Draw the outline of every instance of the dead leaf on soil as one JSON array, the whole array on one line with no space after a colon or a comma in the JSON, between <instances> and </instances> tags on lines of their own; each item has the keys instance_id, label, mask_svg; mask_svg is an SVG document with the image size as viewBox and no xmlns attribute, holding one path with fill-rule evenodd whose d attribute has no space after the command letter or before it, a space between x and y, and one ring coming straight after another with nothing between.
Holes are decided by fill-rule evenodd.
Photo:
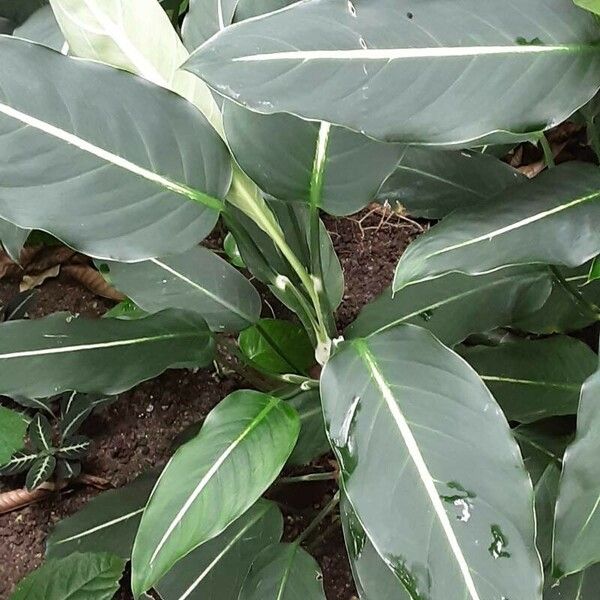
<instances>
[{"instance_id":1,"label":"dead leaf on soil","mask_svg":"<svg viewBox=\"0 0 600 600\"><path fill-rule=\"evenodd\" d=\"M30 275L27 274L23 276L22 280L19 286L19 291L22 292L31 290L43 284L48 279L58 277L61 268L60 265L56 265L36 274Z\"/></svg>"},{"instance_id":2,"label":"dead leaf on soil","mask_svg":"<svg viewBox=\"0 0 600 600\"><path fill-rule=\"evenodd\" d=\"M88 289L95 294L118 302L124 300L126 297L107 282L100 273L90 266L86 265L68 265L63 267L63 273L65 273L83 285Z\"/></svg>"}]
</instances>

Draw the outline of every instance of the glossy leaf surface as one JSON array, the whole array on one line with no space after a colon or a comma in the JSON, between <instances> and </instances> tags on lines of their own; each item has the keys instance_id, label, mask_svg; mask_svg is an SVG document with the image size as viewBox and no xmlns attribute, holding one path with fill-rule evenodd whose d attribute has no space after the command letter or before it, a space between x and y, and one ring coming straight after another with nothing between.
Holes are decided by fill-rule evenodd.
<instances>
[{"instance_id":1,"label":"glossy leaf surface","mask_svg":"<svg viewBox=\"0 0 600 600\"><path fill-rule=\"evenodd\" d=\"M376 550L412 597L439 600L451 598L541 598L542 569L535 547L535 520L533 512L533 491L518 448L500 408L475 372L461 359L422 328L404 325L364 340L354 340L343 345L324 368L321 391L328 434L341 465L343 485L351 503ZM389 519L392 514L401 514L403 519Z\"/></svg>"},{"instance_id":2,"label":"glossy leaf surface","mask_svg":"<svg viewBox=\"0 0 600 600\"><path fill-rule=\"evenodd\" d=\"M540 340L526 340L493 346L477 346L461 349L460 353L480 375L504 411L507 419L523 422L529 422L553 416L576 413L582 384L597 368L598 356L584 343L566 336L559 336Z\"/></svg>"},{"instance_id":3,"label":"glossy leaf surface","mask_svg":"<svg viewBox=\"0 0 600 600\"><path fill-rule=\"evenodd\" d=\"M432 219L441 219L457 208L484 205L490 198L504 189L525 182L525 177L516 170L496 158L476 152L462 151L441 151L415 146L405 146L395 170L382 186L375 198L380 202L388 202L393 206L398 202L410 215Z\"/></svg>"},{"instance_id":4,"label":"glossy leaf surface","mask_svg":"<svg viewBox=\"0 0 600 600\"><path fill-rule=\"evenodd\" d=\"M255 557L266 547L279 542L283 529L283 519L281 513L275 504L261 499L256 504L235 521L217 537L203 544L175 565L163 579L155 586L163 600L180 600L184 598L192 600L203 600L207 598L219 598L219 600L237 600L243 582Z\"/></svg>"},{"instance_id":5,"label":"glossy leaf surface","mask_svg":"<svg viewBox=\"0 0 600 600\"><path fill-rule=\"evenodd\" d=\"M265 115L250 111L231 102L225 102L223 115L226 137L234 156L242 168L265 193L284 201L303 202L319 207L333 215L346 215L356 212L371 202L383 182L392 172L404 149L401 145L380 143L346 129L316 122L305 121L288 114Z\"/></svg>"},{"instance_id":6,"label":"glossy leaf surface","mask_svg":"<svg viewBox=\"0 0 600 600\"><path fill-rule=\"evenodd\" d=\"M231 394L209 413L199 434L177 450L163 472L151 496L139 528L132 555L132 590L138 596L159 581L175 563L197 547L218 535L253 504L273 481L287 460L296 442L300 427L299 419L293 408L276 398L255 391L243 390Z\"/></svg>"},{"instance_id":7,"label":"glossy leaf surface","mask_svg":"<svg viewBox=\"0 0 600 600\"><path fill-rule=\"evenodd\" d=\"M212 337L204 321L196 314L174 311L164 311L143 319L127 321L118 319L104 320L77 318L66 313L58 313L37 320L8 322L2 325L3 333L0 339L0 393L7 395L23 395L33 397L45 397L72 389L87 392L119 393L161 373L169 367L182 363L194 363L201 366L211 363L213 351ZM37 373L35 378L31 377L32 372Z\"/></svg>"},{"instance_id":8,"label":"glossy leaf surface","mask_svg":"<svg viewBox=\"0 0 600 600\"><path fill-rule=\"evenodd\" d=\"M593 563L600 562L600 553L597 542L600 530L600 470L597 458L600 447L598 428L600 421L600 413L598 399L600 391L600 372L596 371L584 384L582 388L577 421L577 433L574 441L566 450L563 462L563 471L556 508L553 566L556 575L568 575L584 569Z\"/></svg>"},{"instance_id":9,"label":"glossy leaf surface","mask_svg":"<svg viewBox=\"0 0 600 600\"><path fill-rule=\"evenodd\" d=\"M57 51L63 50L65 42L64 37L58 25L51 6L43 6L29 17L27 21L13 31L13 35L15 36L42 44Z\"/></svg>"},{"instance_id":10,"label":"glossy leaf surface","mask_svg":"<svg viewBox=\"0 0 600 600\"><path fill-rule=\"evenodd\" d=\"M3 59L0 69L0 148L5 158L0 169L4 187L0 204L0 216L23 228L35 228L47 231L88 255L123 260L138 260L188 249L208 234L217 220L219 206L231 179L230 163L225 146L200 113L183 99L127 73L96 63L72 59L36 44L9 37L0 37L0 49ZM89 104L89 97L96 98L92 111ZM36 86L36 94L31 93L32 80ZM165 153L165 147L179 148Z\"/></svg>"},{"instance_id":11,"label":"glossy leaf surface","mask_svg":"<svg viewBox=\"0 0 600 600\"><path fill-rule=\"evenodd\" d=\"M261 299L256 290L243 275L210 250L197 246L182 254L175 254L138 263L129 264L113 262L107 263L111 283L130 298L139 307L150 314L169 308L176 308L200 313L213 332L236 332L249 326L258 320L261 309Z\"/></svg>"},{"instance_id":12,"label":"glossy leaf surface","mask_svg":"<svg viewBox=\"0 0 600 600\"><path fill-rule=\"evenodd\" d=\"M495 132L494 143L505 143L516 137L512 133L536 132L559 123L590 99L598 89L600 70L599 32L592 16L576 8L570 0L534 0L524 3L512 0L501 11L493 0L461 0L450 4L437 0L416 6L409 0L371 0L368 5L340 0L312 0L224 29L195 52L185 66L220 93L256 111L265 113L288 112L307 119L328 121L383 140L440 144L465 143Z\"/></svg>"},{"instance_id":13,"label":"glossy leaf surface","mask_svg":"<svg viewBox=\"0 0 600 600\"><path fill-rule=\"evenodd\" d=\"M239 600L263 600L267 598L276 598L280 600L325 600L321 570L313 557L297 544L275 544L264 549L256 558L244 583L239 596Z\"/></svg>"},{"instance_id":14,"label":"glossy leaf surface","mask_svg":"<svg viewBox=\"0 0 600 600\"><path fill-rule=\"evenodd\" d=\"M20 582L11 596L11 600L111 600L118 589L126 561L109 554L95 553L86 554L77 554L61 559L46 562Z\"/></svg>"},{"instance_id":15,"label":"glossy leaf surface","mask_svg":"<svg viewBox=\"0 0 600 600\"><path fill-rule=\"evenodd\" d=\"M414 242L403 255L396 270L393 287L396 291L414 283L438 277L452 271L476 275L484 274L506 266L536 262L574 267L584 263L600 252L600 238L596 233L600 225L600 171L592 165L572 162L546 172L523 185L508 189L494 197L488 205L457 210Z\"/></svg>"},{"instance_id":16,"label":"glossy leaf surface","mask_svg":"<svg viewBox=\"0 0 600 600\"><path fill-rule=\"evenodd\" d=\"M14 453L23 446L23 443L27 429L28 423L24 416L17 412L4 407L0 405L0 466L6 464Z\"/></svg>"},{"instance_id":17,"label":"glossy leaf surface","mask_svg":"<svg viewBox=\"0 0 600 600\"><path fill-rule=\"evenodd\" d=\"M189 51L193 51L219 31L232 23L238 0L190 0L189 6L189 10L184 20L182 28L182 36L185 44Z\"/></svg>"},{"instance_id":18,"label":"glossy leaf surface","mask_svg":"<svg viewBox=\"0 0 600 600\"><path fill-rule=\"evenodd\" d=\"M364 336L383 331L402 323L412 323L428 329L447 345L453 345L463 340L470 334L489 330L502 325L507 325L541 307L550 293L552 284L549 273L546 269L535 267L519 267L506 269L480 277L475 277L454 273L435 280L423 282L406 288L393 295L389 288L362 310L358 317L346 330L346 336L352 338Z\"/></svg>"},{"instance_id":19,"label":"glossy leaf surface","mask_svg":"<svg viewBox=\"0 0 600 600\"><path fill-rule=\"evenodd\" d=\"M107 491L92 499L77 513L60 521L54 528L46 542L46 558L59 558L78 552L107 552L125 559L130 559L134 539L145 505L157 478L157 474L150 472L139 477L131 483L119 489Z\"/></svg>"}]
</instances>

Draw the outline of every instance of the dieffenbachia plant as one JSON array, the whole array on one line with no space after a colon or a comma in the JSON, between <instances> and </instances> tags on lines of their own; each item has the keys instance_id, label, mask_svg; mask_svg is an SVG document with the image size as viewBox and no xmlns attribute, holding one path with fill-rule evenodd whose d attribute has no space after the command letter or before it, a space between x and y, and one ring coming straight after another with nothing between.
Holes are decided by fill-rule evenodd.
<instances>
[{"instance_id":1,"label":"dieffenbachia plant","mask_svg":"<svg viewBox=\"0 0 600 600\"><path fill-rule=\"evenodd\" d=\"M297 540L283 544L280 509L262 496L286 465L305 464L331 448L339 464L339 491L324 512L338 504L356 586L362 600L540 600L581 598L599 580L600 480L598 469L597 355L569 333L598 322L600 315L596 257L600 252L600 169L590 164L553 165L544 132L578 112L588 124L592 148L600 74L600 27L595 16L567 0L310 0L189 0L53 0L26 19L43 2L25 2L18 11L10 0L0 2L0 14L19 26L12 35L0 35L0 238L14 257L31 229L43 230L95 260L99 271L130 299L100 321L62 314L0 325L0 394L37 399L64 392L117 394L169 368L206 367L224 349L245 364L243 371L260 389L239 389L217 405L194 436L176 450L163 472L102 496L58 526L47 542L52 563L78 569L117 557L105 572L120 578L122 561L131 559L131 587L137 599L153 588L164 599L323 600L321 571L303 545L323 514ZM442 221L412 243L398 264L393 284L341 333L333 317L345 291L341 268L319 214L348 215L375 200L400 206L413 215ZM216 252L199 246L220 219L229 232L226 251L298 317L292 322L261 318L263 301L251 282ZM523 140L543 145L551 168L531 181L495 157ZM578 412L577 432L558 432L549 419ZM66 598L67 588L56 587L51 599Z\"/></svg>"}]
</instances>

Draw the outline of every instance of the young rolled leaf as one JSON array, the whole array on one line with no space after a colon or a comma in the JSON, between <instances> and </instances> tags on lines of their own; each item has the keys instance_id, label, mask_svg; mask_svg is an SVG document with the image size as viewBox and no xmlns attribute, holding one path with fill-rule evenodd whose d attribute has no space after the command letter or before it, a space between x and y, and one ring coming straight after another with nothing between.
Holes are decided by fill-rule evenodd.
<instances>
[{"instance_id":1,"label":"young rolled leaf","mask_svg":"<svg viewBox=\"0 0 600 600\"><path fill-rule=\"evenodd\" d=\"M321 120L344 126L376 139L433 144L462 144L493 134L488 141L503 143L560 123L596 93L600 76L599 30L592 16L574 6L570 0L531 0L526 3L512 0L500 7L491 0L432 1L417 6L409 0L371 0L367 7L344 0L312 0L224 29L195 52L185 66L223 95L255 111L265 113L288 112L310 120Z\"/></svg>"},{"instance_id":2,"label":"young rolled leaf","mask_svg":"<svg viewBox=\"0 0 600 600\"><path fill-rule=\"evenodd\" d=\"M226 102L223 111L224 127L228 143L238 163L264 192L280 200L292 202L304 202L323 209L329 214L344 215L356 212L371 202L382 183L392 172L404 150L402 145L377 142L344 128L332 127L327 123L305 121L288 114L264 115L250 111L231 102Z\"/></svg>"},{"instance_id":3,"label":"young rolled leaf","mask_svg":"<svg viewBox=\"0 0 600 600\"><path fill-rule=\"evenodd\" d=\"M280 600L326 600L323 588L321 570L313 557L297 544L281 544L272 545L266 548L256 557L248 574L239 595L239 600L263 600L267 598L276 598Z\"/></svg>"},{"instance_id":4,"label":"young rolled leaf","mask_svg":"<svg viewBox=\"0 0 600 600\"><path fill-rule=\"evenodd\" d=\"M544 593L543 600L593 600L597 595L600 584L600 565L594 565L583 571L575 574L564 579L557 583L551 580L547 583Z\"/></svg>"},{"instance_id":5,"label":"young rolled leaf","mask_svg":"<svg viewBox=\"0 0 600 600\"><path fill-rule=\"evenodd\" d=\"M203 82L178 69L189 55L165 12L156 0L87 0L83 2L76 0L49 0L69 45L70 53L76 56L100 61L134 73L155 84L170 89L183 96L198 107L217 131L222 132L220 111L207 86Z\"/></svg>"},{"instance_id":6,"label":"young rolled leaf","mask_svg":"<svg viewBox=\"0 0 600 600\"><path fill-rule=\"evenodd\" d=\"M598 436L598 428L600 421L598 398L600 391L600 371L596 371L584 384L581 391L577 421L577 432L574 442L567 448L563 461L563 469L556 508L554 532L553 573L558 578L581 571L592 564L600 561L600 551L597 543L600 530L600 470L597 458L600 450L600 440Z\"/></svg>"},{"instance_id":7,"label":"young rolled leaf","mask_svg":"<svg viewBox=\"0 0 600 600\"><path fill-rule=\"evenodd\" d=\"M314 352L311 342L305 330L299 325L290 321L275 319L261 319L257 324L244 330L240 335L238 341L240 349L247 360L252 364L269 373L295 373L306 374L309 368L315 363Z\"/></svg>"},{"instance_id":8,"label":"young rolled leaf","mask_svg":"<svg viewBox=\"0 0 600 600\"><path fill-rule=\"evenodd\" d=\"M391 600L413 600L406 589L399 581L396 576L379 555L373 546L347 498L342 494L340 506L341 519L347 552L355 584L361 598L367 598Z\"/></svg>"},{"instance_id":9,"label":"young rolled leaf","mask_svg":"<svg viewBox=\"0 0 600 600\"><path fill-rule=\"evenodd\" d=\"M178 449L162 473L145 510L135 542L132 557L132 587L135 597L139 596L159 581L175 563L200 545L218 535L253 504L274 480L288 458L296 442L300 427L299 418L293 408L277 398L249 390L241 390L231 394L209 413L199 434Z\"/></svg>"},{"instance_id":10,"label":"young rolled leaf","mask_svg":"<svg viewBox=\"0 0 600 600\"><path fill-rule=\"evenodd\" d=\"M558 415L576 414L582 384L597 368L598 356L584 343L565 335L538 340L526 340L491 346L477 346L461 348L460 353L479 374L503 409L507 419L526 423Z\"/></svg>"},{"instance_id":11,"label":"young rolled leaf","mask_svg":"<svg viewBox=\"0 0 600 600\"><path fill-rule=\"evenodd\" d=\"M75 514L62 520L56 525L46 541L46 558L59 558L78 552L107 552L128 560L131 556L134 539L148 498L156 482L157 472L150 472L140 476L131 483L121 488L104 492L91 500Z\"/></svg>"},{"instance_id":12,"label":"young rolled leaf","mask_svg":"<svg viewBox=\"0 0 600 600\"><path fill-rule=\"evenodd\" d=\"M56 467L57 461L53 455L40 455L32 464L27 474L25 484L27 491L32 491L39 487L43 483L50 479Z\"/></svg>"},{"instance_id":13,"label":"young rolled leaf","mask_svg":"<svg viewBox=\"0 0 600 600\"><path fill-rule=\"evenodd\" d=\"M583 328L595 322L598 318L596 313L589 308L593 305L600 305L600 281L594 281L586 284L590 266L589 262L574 269L568 269L562 268L558 270L564 278L567 284L581 294L586 304L578 300L575 296L556 280L553 283L552 292L542 307L531 314L515 322L513 326L523 331L541 334L566 333Z\"/></svg>"},{"instance_id":14,"label":"young rolled leaf","mask_svg":"<svg viewBox=\"0 0 600 600\"><path fill-rule=\"evenodd\" d=\"M0 467L6 465L9 461L14 453L23 446L23 443L28 426L28 419L21 414L17 412L4 407L0 405Z\"/></svg>"},{"instance_id":15,"label":"young rolled leaf","mask_svg":"<svg viewBox=\"0 0 600 600\"><path fill-rule=\"evenodd\" d=\"M51 450L53 443L53 437L52 426L46 416L41 413L37 413L29 425L28 430L29 438L34 448L39 452L48 452Z\"/></svg>"},{"instance_id":16,"label":"young rolled leaf","mask_svg":"<svg viewBox=\"0 0 600 600\"><path fill-rule=\"evenodd\" d=\"M118 589L125 565L125 560L112 555L103 553L88 553L84 554L74 554L66 558L48 561L31 573L20 582L11 596L11 600L111 600Z\"/></svg>"},{"instance_id":17,"label":"young rolled leaf","mask_svg":"<svg viewBox=\"0 0 600 600\"><path fill-rule=\"evenodd\" d=\"M344 343L324 368L321 391L328 434L340 463L344 490L375 549L413 598L425 597L429 600L507 598L541 598L542 571L535 545L535 523L532 487L517 446L501 410L479 377L462 359L441 344L426 330L410 325L403 325L372 337ZM389 515L403 515L391 520Z\"/></svg>"},{"instance_id":18,"label":"young rolled leaf","mask_svg":"<svg viewBox=\"0 0 600 600\"><path fill-rule=\"evenodd\" d=\"M197 312L204 318L212 331L223 332L236 332L253 324L260 318L261 300L259 294L249 281L234 268L210 250L197 246L184 253L131 264L113 262L101 263L102 268L106 264L112 284L131 299L138 307L151 314L167 308L177 308Z\"/></svg>"},{"instance_id":19,"label":"young rolled leaf","mask_svg":"<svg viewBox=\"0 0 600 600\"><path fill-rule=\"evenodd\" d=\"M481 275L510 265L540 263L577 267L600 253L600 238L596 233L600 225L600 172L594 165L572 162L546 172L527 183L501 192L488 205L459 209L413 243L402 256L396 270L393 286L395 291L418 282L436 278L450 272L459 272L474 275Z\"/></svg>"},{"instance_id":20,"label":"young rolled leaf","mask_svg":"<svg viewBox=\"0 0 600 600\"><path fill-rule=\"evenodd\" d=\"M493 157L478 152L466 151L448 151L442 152L433 149L413 146L405 146L395 170L382 186L375 199L380 202L388 202L393 205L399 203L410 215L432 219L441 219L457 208L484 205L493 196L502 190L524 182L526 178L507 164Z\"/></svg>"},{"instance_id":21,"label":"young rolled leaf","mask_svg":"<svg viewBox=\"0 0 600 600\"><path fill-rule=\"evenodd\" d=\"M82 392L98 392L117 394L159 374L171 366L183 363L194 363L201 366L211 363L213 353L213 341L205 322L196 314L177 311L164 311L144 319L132 320L104 320L77 318L65 313L57 313L38 320L9 322L2 325L3 334L0 338L0 393L9 396L14 394L35 397L45 397L68 390L76 389Z\"/></svg>"},{"instance_id":22,"label":"young rolled leaf","mask_svg":"<svg viewBox=\"0 0 600 600\"><path fill-rule=\"evenodd\" d=\"M218 536L203 544L176 564L155 587L163 600L203 600L207 598L219 598L219 600L237 600L244 580L256 556L266 547L279 542L283 529L283 518L279 509L274 503L264 500L260 500Z\"/></svg>"},{"instance_id":23,"label":"young rolled leaf","mask_svg":"<svg viewBox=\"0 0 600 600\"><path fill-rule=\"evenodd\" d=\"M25 39L39 43L60 52L65 47L65 39L59 27L51 7L46 5L42 7L32 14L21 26L16 28L13 32L13 36Z\"/></svg>"},{"instance_id":24,"label":"young rolled leaf","mask_svg":"<svg viewBox=\"0 0 600 600\"><path fill-rule=\"evenodd\" d=\"M231 177L230 162L225 146L200 113L187 102L166 90L151 85L128 73L96 63L72 59L38 45L15 38L0 37L0 52L3 57L0 73L0 148L4 158L0 171L4 187L0 205L0 216L21 227L46 230L87 255L122 260L140 260L186 250L206 236L214 225ZM91 119L89 112L89 97L95 98L96 106ZM175 152L164 152L166 146L177 148ZM32 80L36 85L36 94L31 93Z\"/></svg>"},{"instance_id":25,"label":"young rolled leaf","mask_svg":"<svg viewBox=\"0 0 600 600\"><path fill-rule=\"evenodd\" d=\"M429 330L444 343L451 346L463 340L471 334L485 331L508 324L540 308L546 300L552 289L551 277L548 269L528 266L509 268L479 277L453 273L439 279L423 282L404 289L394 295L389 287L376 299L363 308L357 319L346 329L345 336L351 338L362 337L384 331L404 322L419 325Z\"/></svg>"}]
</instances>

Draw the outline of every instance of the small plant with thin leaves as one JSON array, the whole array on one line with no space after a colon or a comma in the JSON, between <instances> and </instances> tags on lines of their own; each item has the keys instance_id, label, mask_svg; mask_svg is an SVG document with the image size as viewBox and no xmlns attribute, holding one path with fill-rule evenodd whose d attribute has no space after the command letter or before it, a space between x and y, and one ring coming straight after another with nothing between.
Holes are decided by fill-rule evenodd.
<instances>
[{"instance_id":1,"label":"small plant with thin leaves","mask_svg":"<svg viewBox=\"0 0 600 600\"><path fill-rule=\"evenodd\" d=\"M34 320L14 320L0 325L0 394L35 400L61 394L118 394L169 369L217 366L237 372L249 385L228 395L185 438L159 476L151 474L100 496L58 526L48 539L48 558L67 572L87 568L110 580L98 598L112 596L125 560L131 560L131 589L136 599L155 592L165 599L274 600L324 600L323 576L306 543L332 511L338 511L360 600L551 600L594 595L599 581L600 489L597 345L584 343L583 329L597 337L600 317L600 171L592 159L599 150L600 29L594 2L561 0L311 0L173 0L52 0L38 11L6 10L0 13L17 26L11 35L0 35L0 239L13 257L33 229L44 231L95 260L98 270L128 299L97 321L61 313ZM335 314L346 292L341 265L320 215L347 216L374 201L433 225L404 251L390 286L341 332ZM278 506L263 496L272 485L325 479L337 480L340 488L295 541L282 543L283 519ZM48 423L40 413L28 430L37 455L29 484L38 483L73 438L49 442ZM579 120L586 160L555 164L560 149L547 132L568 119ZM338 466L328 473L281 476L286 467L306 464L331 451ZM498 158L524 150L538 145L544 158L523 173ZM294 315L290 320L267 317L255 280ZM219 221L227 231L223 253L200 245ZM74 591L56 588L46 598L62 600Z\"/></svg>"}]
</instances>

